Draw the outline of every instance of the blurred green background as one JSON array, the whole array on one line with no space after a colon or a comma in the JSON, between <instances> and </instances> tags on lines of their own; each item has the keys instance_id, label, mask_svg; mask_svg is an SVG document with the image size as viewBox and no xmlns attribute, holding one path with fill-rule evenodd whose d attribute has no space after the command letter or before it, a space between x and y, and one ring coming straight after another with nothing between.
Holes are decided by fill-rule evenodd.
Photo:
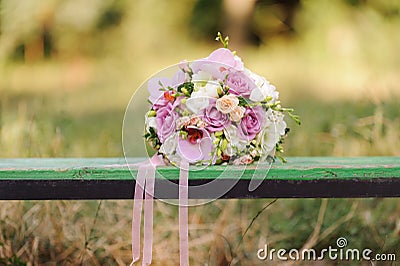
<instances>
[{"instance_id":1,"label":"blurred green background","mask_svg":"<svg viewBox=\"0 0 400 266\"><path fill-rule=\"evenodd\" d=\"M304 123L299 127L290 122L291 131L285 143L286 156L400 156L400 33L400 2L393 0L338 0L332 1L256 0L157 0L116 1L110 0L68 1L52 0L0 1L0 157L123 157L121 138L124 112L134 91L152 74L184 59L192 60L206 56L221 45L214 41L217 30L230 37L230 48L237 51L247 67L270 80L279 90L283 105L295 108ZM260 262L255 258L256 247L269 239L278 246L289 242L294 247L302 247L317 227L317 213L326 212L321 228L337 225L328 233L320 235L316 244L319 249L334 242L337 236L352 236L351 244L362 247L372 246L378 251L400 250L400 208L397 199L331 200L280 200L258 219L241 246L234 253L228 251L226 242L234 246L253 217L266 201L262 200L246 200L218 201L200 208L191 208L191 251L193 264L225 265L228 260L234 265L255 265ZM0 202L0 264L51 264L123 265L129 261L130 201L109 202ZM176 208L157 202L155 227L160 229L155 249L155 265L173 265L177 263ZM52 222L51 215L60 215L62 223ZM346 213L350 215L347 220L340 222Z\"/></svg>"}]
</instances>

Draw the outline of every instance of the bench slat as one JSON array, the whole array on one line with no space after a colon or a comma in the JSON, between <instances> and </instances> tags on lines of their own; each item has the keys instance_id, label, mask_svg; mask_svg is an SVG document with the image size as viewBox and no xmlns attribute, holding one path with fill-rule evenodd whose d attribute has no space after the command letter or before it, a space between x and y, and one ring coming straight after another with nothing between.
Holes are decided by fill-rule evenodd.
<instances>
[{"instance_id":1,"label":"bench slat","mask_svg":"<svg viewBox=\"0 0 400 266\"><path fill-rule=\"evenodd\" d=\"M346 158L324 157L290 157L287 164L277 162L273 164L266 178L262 179L258 188L250 192L248 188L254 173L254 166L247 167L242 175L243 167L231 167L228 175L218 177L226 170L226 166L212 166L200 171L190 171L189 182L192 187L213 182L212 189L203 190L189 189L189 197L194 199L219 197L224 198L273 198L277 197L292 198L339 197L400 197L400 157L364 157ZM32 159L0 159L0 200L52 199L132 199L134 191L134 177L137 173L137 167L133 165L128 168L124 158L80 158ZM156 179L155 193L157 198L177 198L178 194L177 179L179 175L179 168L170 167L160 167ZM128 163L135 163L145 160L142 158L131 158ZM232 188L227 191L223 191L227 186Z\"/></svg>"}]
</instances>

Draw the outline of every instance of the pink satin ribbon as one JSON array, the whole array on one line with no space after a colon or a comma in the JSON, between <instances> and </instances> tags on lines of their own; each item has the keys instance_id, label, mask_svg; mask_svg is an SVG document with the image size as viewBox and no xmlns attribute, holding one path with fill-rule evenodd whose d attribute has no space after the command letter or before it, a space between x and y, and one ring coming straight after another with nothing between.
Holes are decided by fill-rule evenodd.
<instances>
[{"instance_id":1,"label":"pink satin ribbon","mask_svg":"<svg viewBox=\"0 0 400 266\"><path fill-rule=\"evenodd\" d=\"M180 265L189 265L188 237L188 184L189 164L186 160L182 160L180 169L179 186L179 228L180 250Z\"/></svg>"},{"instance_id":2,"label":"pink satin ribbon","mask_svg":"<svg viewBox=\"0 0 400 266\"><path fill-rule=\"evenodd\" d=\"M157 166L164 165L164 163L161 157L155 155L149 160L138 164L138 170L135 187L133 212L132 225L132 255L133 259L130 265L134 265L140 258L140 237L141 215L143 207L143 195L144 197L144 227L143 254L142 265L150 265L152 261L153 224L153 201L156 168ZM179 183L179 228L180 250L180 265L184 266L189 265L188 238L188 177L189 163L183 159L181 165Z\"/></svg>"}]
</instances>

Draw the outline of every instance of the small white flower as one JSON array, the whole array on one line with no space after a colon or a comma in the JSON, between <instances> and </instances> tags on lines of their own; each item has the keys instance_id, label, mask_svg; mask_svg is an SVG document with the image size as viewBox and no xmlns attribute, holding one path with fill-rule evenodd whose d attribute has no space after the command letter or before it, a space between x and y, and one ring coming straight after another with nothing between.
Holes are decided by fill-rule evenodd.
<instances>
[{"instance_id":1,"label":"small white flower","mask_svg":"<svg viewBox=\"0 0 400 266\"><path fill-rule=\"evenodd\" d=\"M257 87L252 90L250 97L249 97L251 101L255 102L259 102L265 100L267 96L272 97L272 98L271 102L275 102L279 97L279 92L277 92L275 86L271 84L268 80L263 77L256 74L247 69L246 68L245 72L254 82Z\"/></svg>"},{"instance_id":2,"label":"small white flower","mask_svg":"<svg viewBox=\"0 0 400 266\"><path fill-rule=\"evenodd\" d=\"M154 128L155 131L157 131L157 128L156 117L148 117L146 114L145 119L145 121L146 131L149 132L149 128Z\"/></svg>"},{"instance_id":3,"label":"small white flower","mask_svg":"<svg viewBox=\"0 0 400 266\"><path fill-rule=\"evenodd\" d=\"M269 83L267 80L266 82L263 86L259 87L256 88L252 90L250 97L249 97L251 101L255 102L259 102L265 100L268 96L272 98L271 101L274 102L278 99L279 95L279 94L276 90L274 85L269 84Z\"/></svg>"},{"instance_id":4,"label":"small white flower","mask_svg":"<svg viewBox=\"0 0 400 266\"><path fill-rule=\"evenodd\" d=\"M274 111L270 109L268 109L268 111L266 113L266 121L272 123L276 132L280 135L284 135L285 134L285 130L287 126L285 121L284 120L284 114L280 112Z\"/></svg>"},{"instance_id":5,"label":"small white flower","mask_svg":"<svg viewBox=\"0 0 400 266\"><path fill-rule=\"evenodd\" d=\"M177 137L177 133L173 133L172 135L167 138L161 146L159 150L159 151L167 156L170 156L175 153L178 141Z\"/></svg>"},{"instance_id":6,"label":"small white flower","mask_svg":"<svg viewBox=\"0 0 400 266\"><path fill-rule=\"evenodd\" d=\"M267 92L261 88L257 87L258 88L254 88L251 93L249 99L254 102L260 102L266 99L267 95Z\"/></svg>"}]
</instances>

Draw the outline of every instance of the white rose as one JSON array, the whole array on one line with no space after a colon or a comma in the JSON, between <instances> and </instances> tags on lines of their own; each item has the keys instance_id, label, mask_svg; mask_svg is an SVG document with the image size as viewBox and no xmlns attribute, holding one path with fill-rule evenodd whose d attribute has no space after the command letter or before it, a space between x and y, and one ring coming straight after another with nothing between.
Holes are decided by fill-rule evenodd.
<instances>
[{"instance_id":1,"label":"white rose","mask_svg":"<svg viewBox=\"0 0 400 266\"><path fill-rule=\"evenodd\" d=\"M270 127L269 127L265 129L258 134L256 140L258 144L259 142L261 149L261 153L264 154L268 154L272 152L276 145L279 139L279 137L277 141L277 136L279 136L275 131L274 129Z\"/></svg>"},{"instance_id":2,"label":"white rose","mask_svg":"<svg viewBox=\"0 0 400 266\"><path fill-rule=\"evenodd\" d=\"M193 92L192 91L191 97L186 100L186 106L189 110L195 114L200 114L200 111L207 107L209 104L209 97L205 95L202 91L197 91Z\"/></svg>"},{"instance_id":3,"label":"white rose","mask_svg":"<svg viewBox=\"0 0 400 266\"><path fill-rule=\"evenodd\" d=\"M159 151L167 156L169 156L175 153L178 141L177 138L177 133L174 133L168 137L160 147Z\"/></svg>"}]
</instances>

